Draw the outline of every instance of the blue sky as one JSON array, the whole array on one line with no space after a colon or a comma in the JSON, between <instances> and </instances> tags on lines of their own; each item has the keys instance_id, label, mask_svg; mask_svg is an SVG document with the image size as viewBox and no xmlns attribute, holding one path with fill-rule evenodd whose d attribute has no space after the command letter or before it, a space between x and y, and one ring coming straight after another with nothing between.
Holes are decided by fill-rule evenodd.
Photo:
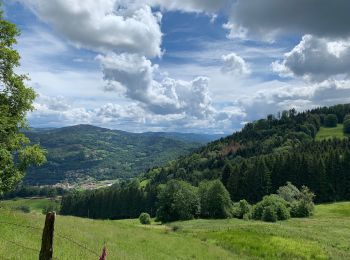
<instances>
[{"instance_id":1,"label":"blue sky","mask_svg":"<svg viewBox=\"0 0 350 260\"><path fill-rule=\"evenodd\" d=\"M347 25L350 19L345 10L349 10L350 2L341 0L329 1L324 0L296 1L256 0L181 1L177 0L89 0L85 1L71 0L12 0L4 4L6 18L17 25L22 33L16 47L22 58L18 73L28 73L31 79L28 83L39 95L35 103L36 111L27 116L32 127L57 127L84 123L135 132L152 131L169 131L228 134L239 129L247 122L286 109L294 108L303 110L318 106L350 102L350 86L349 82L350 64L350 30Z\"/></svg>"}]
</instances>

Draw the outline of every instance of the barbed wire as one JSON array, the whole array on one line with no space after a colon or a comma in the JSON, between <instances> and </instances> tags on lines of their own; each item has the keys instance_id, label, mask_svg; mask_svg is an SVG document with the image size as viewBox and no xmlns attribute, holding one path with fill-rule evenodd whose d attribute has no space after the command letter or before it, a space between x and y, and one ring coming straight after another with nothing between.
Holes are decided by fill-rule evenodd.
<instances>
[{"instance_id":1,"label":"barbed wire","mask_svg":"<svg viewBox=\"0 0 350 260\"><path fill-rule=\"evenodd\" d=\"M100 255L91 249L84 245L68 237L57 232L55 235L58 237L65 239L68 241L72 242L73 243L77 246L81 247L81 248L86 250L87 251L88 251L96 256L98 256L99 258Z\"/></svg>"},{"instance_id":2,"label":"barbed wire","mask_svg":"<svg viewBox=\"0 0 350 260\"><path fill-rule=\"evenodd\" d=\"M28 225L23 225L15 223L9 222L0 221L0 224L3 224L15 226L29 228L38 230L42 230L42 228L38 227L36 227Z\"/></svg>"},{"instance_id":3,"label":"barbed wire","mask_svg":"<svg viewBox=\"0 0 350 260\"><path fill-rule=\"evenodd\" d=\"M61 233L56 231L55 234L56 237L59 237L73 243L77 246L89 252L95 256L99 257L100 255L94 251L93 250L69 237L62 234ZM42 228L32 226L28 225L23 225L15 223L0 221L0 224L4 224L13 226L17 227L21 227L38 230L42 230ZM8 240L4 240L29 250L40 252L39 250L23 246L15 242ZM54 258L57 259L59 258Z\"/></svg>"}]
</instances>

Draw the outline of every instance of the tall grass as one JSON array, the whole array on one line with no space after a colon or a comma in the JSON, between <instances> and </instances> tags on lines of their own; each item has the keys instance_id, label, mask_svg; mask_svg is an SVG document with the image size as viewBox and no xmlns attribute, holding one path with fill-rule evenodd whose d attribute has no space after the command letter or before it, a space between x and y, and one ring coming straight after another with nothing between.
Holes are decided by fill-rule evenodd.
<instances>
[{"instance_id":1,"label":"tall grass","mask_svg":"<svg viewBox=\"0 0 350 260\"><path fill-rule=\"evenodd\" d=\"M59 259L98 259L97 254L101 253L103 245L107 243L108 253L108 259L350 259L350 202L322 205L318 205L314 216L307 219L293 219L276 223L267 223L259 221L247 221L235 219L219 220L196 220L172 223L168 226L153 223L149 226L142 226L138 220L130 220L108 221L84 219L75 217L57 216L55 228L54 256ZM44 216L34 212L28 214L12 210L0 208L0 258L11 259L38 259L38 253L22 247L20 245L39 250L42 229L44 222ZM28 228L3 224L3 222L15 223L24 226L33 226L39 229ZM75 241L88 248L85 249L71 241ZM6 201L7 206L15 201ZM170 228L176 225L176 229Z\"/></svg>"}]
</instances>

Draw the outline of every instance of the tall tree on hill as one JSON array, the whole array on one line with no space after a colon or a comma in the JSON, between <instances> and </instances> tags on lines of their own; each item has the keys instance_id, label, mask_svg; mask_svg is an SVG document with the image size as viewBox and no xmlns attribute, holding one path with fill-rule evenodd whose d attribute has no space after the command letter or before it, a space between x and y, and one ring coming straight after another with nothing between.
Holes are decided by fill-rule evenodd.
<instances>
[{"instance_id":1,"label":"tall tree on hill","mask_svg":"<svg viewBox=\"0 0 350 260\"><path fill-rule=\"evenodd\" d=\"M44 152L36 145L30 145L28 139L19 130L27 126L25 117L27 112L34 109L32 104L36 96L35 92L32 89L25 86L24 81L28 77L24 75L18 75L13 70L20 65L20 57L17 51L12 48L17 42L15 38L19 36L19 32L15 25L5 20L2 10L0 13L0 195L5 192L10 191L24 175L25 171L30 165L37 164L42 164L45 160Z\"/></svg>"}]
</instances>

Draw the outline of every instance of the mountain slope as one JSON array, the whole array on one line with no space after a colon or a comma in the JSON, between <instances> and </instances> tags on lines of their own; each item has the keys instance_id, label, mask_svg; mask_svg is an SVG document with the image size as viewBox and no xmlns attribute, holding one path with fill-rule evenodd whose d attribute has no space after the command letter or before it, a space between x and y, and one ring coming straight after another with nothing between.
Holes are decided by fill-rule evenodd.
<instances>
[{"instance_id":1,"label":"mountain slope","mask_svg":"<svg viewBox=\"0 0 350 260\"><path fill-rule=\"evenodd\" d=\"M193 134L193 138L187 134L148 133L142 134L138 134L115 130L111 130L88 125L80 125L76 126L57 129L34 129L25 133L33 143L39 143L43 148L47 150L47 156L48 162L44 165L38 168L30 169L24 180L25 183L34 184L53 184L61 182L78 182L89 179L94 179L98 180L133 177L154 166L159 166L168 161L176 158L181 155L186 154L201 146L204 142L204 135L197 136ZM209 139L212 137L208 136L205 138ZM197 141L202 139L202 143Z\"/></svg>"},{"instance_id":2,"label":"mountain slope","mask_svg":"<svg viewBox=\"0 0 350 260\"><path fill-rule=\"evenodd\" d=\"M345 116L350 114L350 104L319 108L297 114L295 110L285 111L277 117L270 115L266 118L247 124L242 130L231 135L211 143L190 154L159 168L155 168L146 173L144 177L152 187L173 179L182 179L196 186L201 180L212 179L220 179L229 191L232 199L236 201L246 199L252 202L259 201L264 195L276 192L279 187L290 181L299 187L306 185L316 193L316 202L323 202L350 199L350 143L349 138L337 138L334 134L324 140L320 140L318 133L325 132L324 117L329 114L335 114L341 124ZM338 128L326 129L333 134Z\"/></svg>"},{"instance_id":3,"label":"mountain slope","mask_svg":"<svg viewBox=\"0 0 350 260\"><path fill-rule=\"evenodd\" d=\"M283 112L281 116L271 116L248 124L240 131L229 136L213 142L189 154L172 161L161 167L155 167L131 182L114 184L109 188L75 194L69 194L63 197L61 213L85 217L116 219L138 217L141 212L147 212L152 216L156 215L158 204L159 192L164 184L174 179L184 181L194 186L200 186L201 182L209 180L219 180L223 183L230 195L232 201L237 202L244 199L251 203L259 202L265 195L276 193L279 188L289 182L302 189L309 189L316 195L315 202L326 202L350 200L350 138L336 138L318 141L316 137L322 125L328 127L324 115L336 114L339 124L343 122L344 117L350 114L350 104L311 110L299 114L292 110Z\"/></svg>"}]
</instances>

